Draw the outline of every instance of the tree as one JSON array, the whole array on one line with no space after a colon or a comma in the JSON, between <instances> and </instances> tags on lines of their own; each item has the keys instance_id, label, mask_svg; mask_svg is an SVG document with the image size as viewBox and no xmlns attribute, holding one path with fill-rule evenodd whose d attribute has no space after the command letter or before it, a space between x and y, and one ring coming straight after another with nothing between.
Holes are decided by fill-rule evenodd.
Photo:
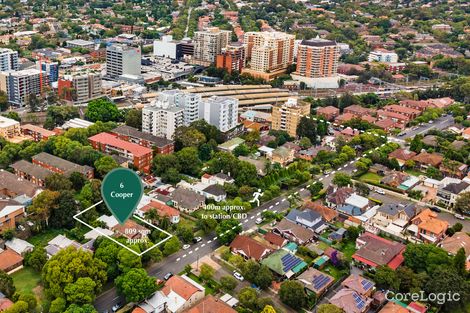
<instances>
[{"instance_id":1,"label":"tree","mask_svg":"<svg viewBox=\"0 0 470 313\"><path fill-rule=\"evenodd\" d=\"M269 305L266 305L261 312L262 313L276 313L276 311L273 306Z\"/></svg>"},{"instance_id":2,"label":"tree","mask_svg":"<svg viewBox=\"0 0 470 313\"><path fill-rule=\"evenodd\" d=\"M256 309L257 305L258 294L256 292L253 288L247 287L243 287L240 291L238 295L238 298L242 306L249 309L254 310Z\"/></svg>"},{"instance_id":3,"label":"tree","mask_svg":"<svg viewBox=\"0 0 470 313\"><path fill-rule=\"evenodd\" d=\"M113 121L118 122L121 118L121 114L115 104L103 98L91 100L88 104L85 114L86 119L93 122L100 121L104 122Z\"/></svg>"},{"instance_id":4,"label":"tree","mask_svg":"<svg viewBox=\"0 0 470 313\"><path fill-rule=\"evenodd\" d=\"M24 301L17 301L11 307L4 311L1 312L6 313L26 313L30 312L29 309L28 303Z\"/></svg>"},{"instance_id":5,"label":"tree","mask_svg":"<svg viewBox=\"0 0 470 313\"><path fill-rule=\"evenodd\" d=\"M175 143L175 149L179 150L185 147L199 147L202 143L206 142L206 138L204 134L196 129L191 127L183 126L177 128L173 136Z\"/></svg>"},{"instance_id":6,"label":"tree","mask_svg":"<svg viewBox=\"0 0 470 313\"><path fill-rule=\"evenodd\" d=\"M378 267L377 268L374 276L374 280L377 284L377 286L384 289L399 290L400 282L397 278L396 272L386 265L383 265Z\"/></svg>"},{"instance_id":7,"label":"tree","mask_svg":"<svg viewBox=\"0 0 470 313\"><path fill-rule=\"evenodd\" d=\"M461 193L457 199L454 205L454 208L457 212L467 214L470 212L470 192L463 192L465 193Z\"/></svg>"},{"instance_id":8,"label":"tree","mask_svg":"<svg viewBox=\"0 0 470 313\"><path fill-rule=\"evenodd\" d=\"M454 308L467 303L469 296L469 288L470 286L463 276L459 275L457 271L453 268L449 268L441 266L434 271L433 271L431 279L428 281L424 287L424 289L428 294L432 293L437 295L440 294L456 294L460 295L460 301L447 301L442 305L450 312L452 312L451 308ZM433 300L435 304L443 304L438 302L439 296Z\"/></svg>"},{"instance_id":9,"label":"tree","mask_svg":"<svg viewBox=\"0 0 470 313\"><path fill-rule=\"evenodd\" d=\"M464 248L460 248L455 256L453 260L453 264L456 271L460 276L465 277L467 271L466 270L466 253Z\"/></svg>"},{"instance_id":10,"label":"tree","mask_svg":"<svg viewBox=\"0 0 470 313\"><path fill-rule=\"evenodd\" d=\"M202 167L202 163L198 156L198 150L193 147L187 147L177 152L176 155L181 172L188 175L195 176L199 175Z\"/></svg>"},{"instance_id":11,"label":"tree","mask_svg":"<svg viewBox=\"0 0 470 313\"><path fill-rule=\"evenodd\" d=\"M118 258L118 254L122 248L112 241L102 238L98 238L95 244L95 248L96 248L95 252L94 257L104 262L107 266L107 276L110 280L116 278L119 274Z\"/></svg>"},{"instance_id":12,"label":"tree","mask_svg":"<svg viewBox=\"0 0 470 313\"><path fill-rule=\"evenodd\" d=\"M36 271L40 272L47 261L48 260L46 251L45 250L42 246L36 246L33 250L25 255L25 265L29 266L35 270Z\"/></svg>"},{"instance_id":13,"label":"tree","mask_svg":"<svg viewBox=\"0 0 470 313\"><path fill-rule=\"evenodd\" d=\"M49 313L61 313L65 311L66 307L66 300L63 298L59 297L52 301L49 309Z\"/></svg>"},{"instance_id":14,"label":"tree","mask_svg":"<svg viewBox=\"0 0 470 313\"><path fill-rule=\"evenodd\" d=\"M96 284L94 289L93 294L98 294L107 279L106 272L106 264L98 259L94 259L92 253L84 250L78 249L78 250L73 247L69 247L60 251L55 255L49 259L42 269L42 279L45 291L47 295L54 298L59 297L65 298L65 294L64 291L67 285L74 283L80 278L85 277L89 277Z\"/></svg>"},{"instance_id":15,"label":"tree","mask_svg":"<svg viewBox=\"0 0 470 313\"><path fill-rule=\"evenodd\" d=\"M312 144L316 144L317 142L317 136L316 123L312 119L305 116L301 117L301 118L296 130L296 132L297 136L301 138L305 137L309 139Z\"/></svg>"},{"instance_id":16,"label":"tree","mask_svg":"<svg viewBox=\"0 0 470 313\"><path fill-rule=\"evenodd\" d=\"M135 109L131 109L126 113L125 118L125 124L128 126L133 127L139 130L143 129L142 128L142 114L141 110Z\"/></svg>"},{"instance_id":17,"label":"tree","mask_svg":"<svg viewBox=\"0 0 470 313\"><path fill-rule=\"evenodd\" d=\"M122 273L126 273L132 269L137 268L141 268L142 266L141 258L136 256L134 253L126 249L122 248L123 249L120 249L117 255L118 265L119 269Z\"/></svg>"},{"instance_id":18,"label":"tree","mask_svg":"<svg viewBox=\"0 0 470 313\"><path fill-rule=\"evenodd\" d=\"M312 145L312 144L311 140L307 137L302 137L300 141L299 142L299 146L304 149L307 149L311 147Z\"/></svg>"},{"instance_id":19,"label":"tree","mask_svg":"<svg viewBox=\"0 0 470 313\"><path fill-rule=\"evenodd\" d=\"M120 292L125 296L127 301L132 302L138 302L143 300L149 296L156 291L157 287L156 283L155 278L148 275L145 269L139 268L137 269L132 269L126 273L120 276L116 280L116 286Z\"/></svg>"},{"instance_id":20,"label":"tree","mask_svg":"<svg viewBox=\"0 0 470 313\"><path fill-rule=\"evenodd\" d=\"M110 156L104 156L94 162L94 168L95 166L96 170L101 177L103 177L109 172L113 169L119 167L119 164Z\"/></svg>"},{"instance_id":21,"label":"tree","mask_svg":"<svg viewBox=\"0 0 470 313\"><path fill-rule=\"evenodd\" d=\"M56 205L53 206L50 213L50 218L49 225L54 228L60 228L65 227L69 228L73 227L74 223L73 217L78 211L80 206L76 203L74 191L69 190L60 191L58 196L56 199Z\"/></svg>"},{"instance_id":22,"label":"tree","mask_svg":"<svg viewBox=\"0 0 470 313\"><path fill-rule=\"evenodd\" d=\"M73 303L82 305L85 304L92 304L95 299L95 292L96 284L91 278L87 277L80 277L73 283L67 284L64 289L64 291L66 298L69 303Z\"/></svg>"},{"instance_id":23,"label":"tree","mask_svg":"<svg viewBox=\"0 0 470 313\"><path fill-rule=\"evenodd\" d=\"M357 191L361 196L366 197L369 195L370 191L370 189L367 184L360 182L355 182L354 185Z\"/></svg>"},{"instance_id":24,"label":"tree","mask_svg":"<svg viewBox=\"0 0 470 313\"><path fill-rule=\"evenodd\" d=\"M426 171L426 176L427 176L431 178L439 180L443 178L443 174L436 168L432 166L429 166Z\"/></svg>"},{"instance_id":25,"label":"tree","mask_svg":"<svg viewBox=\"0 0 470 313\"><path fill-rule=\"evenodd\" d=\"M205 281L211 280L213 276L215 272L215 271L212 267L205 263L203 263L200 268L200 278Z\"/></svg>"},{"instance_id":26,"label":"tree","mask_svg":"<svg viewBox=\"0 0 470 313\"><path fill-rule=\"evenodd\" d=\"M82 306L80 306L76 304L71 304L64 313L98 313L98 312L92 305L88 304L86 304Z\"/></svg>"},{"instance_id":27,"label":"tree","mask_svg":"<svg viewBox=\"0 0 470 313\"><path fill-rule=\"evenodd\" d=\"M47 226L49 225L49 221L52 211L58 206L57 201L58 196L59 197L60 193L56 191L45 190L35 197L32 203L28 208L28 213L31 214L31 218L36 221L38 228L43 222Z\"/></svg>"},{"instance_id":28,"label":"tree","mask_svg":"<svg viewBox=\"0 0 470 313\"><path fill-rule=\"evenodd\" d=\"M242 227L239 224L238 220L232 219L226 219L219 223L219 224L216 228L216 234L217 232L219 242L224 245L225 244L232 242L233 240L236 236L238 234L242 231Z\"/></svg>"},{"instance_id":29,"label":"tree","mask_svg":"<svg viewBox=\"0 0 470 313\"><path fill-rule=\"evenodd\" d=\"M450 267L451 263L451 259L445 250L442 249L431 244L414 244L412 243L407 245L405 252L403 254L405 261L405 265L410 268L416 273L425 272L429 274L433 273L436 268L446 268Z\"/></svg>"},{"instance_id":30,"label":"tree","mask_svg":"<svg viewBox=\"0 0 470 313\"><path fill-rule=\"evenodd\" d=\"M69 177L69 179L72 184L72 188L76 191L78 191L82 189L85 184L86 180L86 179L83 174L82 174L78 172L72 172Z\"/></svg>"},{"instance_id":31,"label":"tree","mask_svg":"<svg viewBox=\"0 0 470 313\"><path fill-rule=\"evenodd\" d=\"M8 298L10 298L15 293L16 289L14 285L12 277L10 276L5 272L1 270L0 271L0 292L1 292Z\"/></svg>"},{"instance_id":32,"label":"tree","mask_svg":"<svg viewBox=\"0 0 470 313\"><path fill-rule=\"evenodd\" d=\"M308 188L312 196L313 197L319 194L320 192L323 188L324 187L322 182L318 181L316 182L311 184L309 188Z\"/></svg>"},{"instance_id":33,"label":"tree","mask_svg":"<svg viewBox=\"0 0 470 313\"><path fill-rule=\"evenodd\" d=\"M6 111L9 107L8 96L4 90L0 91L0 111Z\"/></svg>"},{"instance_id":34,"label":"tree","mask_svg":"<svg viewBox=\"0 0 470 313\"><path fill-rule=\"evenodd\" d=\"M270 269L266 266L262 265L256 275L254 282L256 285L262 289L264 289L268 288L271 284L274 278L272 273Z\"/></svg>"},{"instance_id":35,"label":"tree","mask_svg":"<svg viewBox=\"0 0 470 313\"><path fill-rule=\"evenodd\" d=\"M350 176L349 175L342 172L336 172L333 179L333 183L339 187L344 187L350 185L352 185L352 180Z\"/></svg>"},{"instance_id":36,"label":"tree","mask_svg":"<svg viewBox=\"0 0 470 313\"><path fill-rule=\"evenodd\" d=\"M224 291L229 292L233 291L236 288L237 284L237 280L233 277L228 275L226 276L221 277L220 282L221 286Z\"/></svg>"},{"instance_id":37,"label":"tree","mask_svg":"<svg viewBox=\"0 0 470 313\"><path fill-rule=\"evenodd\" d=\"M242 272L244 277L249 281L255 283L255 281L257 274L260 269L260 264L253 260L249 260L243 264Z\"/></svg>"},{"instance_id":38,"label":"tree","mask_svg":"<svg viewBox=\"0 0 470 313\"><path fill-rule=\"evenodd\" d=\"M40 105L40 100L37 96L36 94L32 93L28 95L28 104L30 108L30 112L36 112L38 108Z\"/></svg>"},{"instance_id":39,"label":"tree","mask_svg":"<svg viewBox=\"0 0 470 313\"><path fill-rule=\"evenodd\" d=\"M322 304L318 306L318 308L317 313L344 313L344 311L340 308L332 304Z\"/></svg>"},{"instance_id":40,"label":"tree","mask_svg":"<svg viewBox=\"0 0 470 313\"><path fill-rule=\"evenodd\" d=\"M281 284L281 286L279 291L279 295L282 302L296 310L298 310L305 306L307 302L307 297L305 293L303 285L297 281L286 281Z\"/></svg>"},{"instance_id":41,"label":"tree","mask_svg":"<svg viewBox=\"0 0 470 313\"><path fill-rule=\"evenodd\" d=\"M181 244L179 240L176 236L174 236L171 238L165 243L163 251L163 255L167 256L172 254L176 252L181 248Z\"/></svg>"}]
</instances>

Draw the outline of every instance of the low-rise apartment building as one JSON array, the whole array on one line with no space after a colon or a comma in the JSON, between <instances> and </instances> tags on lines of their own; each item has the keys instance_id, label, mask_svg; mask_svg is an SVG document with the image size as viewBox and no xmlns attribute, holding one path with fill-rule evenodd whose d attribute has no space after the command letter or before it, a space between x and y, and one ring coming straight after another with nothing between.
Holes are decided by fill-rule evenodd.
<instances>
[{"instance_id":1,"label":"low-rise apartment building","mask_svg":"<svg viewBox=\"0 0 470 313\"><path fill-rule=\"evenodd\" d=\"M35 142L39 142L40 141L49 139L51 137L56 135L56 133L54 132L38 126L30 124L24 124L26 125L21 125L21 131L23 135L27 136L31 136Z\"/></svg>"},{"instance_id":2,"label":"low-rise apartment building","mask_svg":"<svg viewBox=\"0 0 470 313\"><path fill-rule=\"evenodd\" d=\"M120 139L116 136L109 133L102 132L89 138L89 140L93 148L96 150L107 153L116 153L132 162L133 166L138 170L146 173L150 173L150 170L153 153L151 149L138 145L138 144L126 141Z\"/></svg>"},{"instance_id":3,"label":"low-rise apartment building","mask_svg":"<svg viewBox=\"0 0 470 313\"><path fill-rule=\"evenodd\" d=\"M135 128L126 125L122 125L110 131L120 139L129 142L134 143L147 148L154 149L155 154L170 154L174 152L174 142L164 137L155 136L151 134L142 132Z\"/></svg>"},{"instance_id":4,"label":"low-rise apartment building","mask_svg":"<svg viewBox=\"0 0 470 313\"><path fill-rule=\"evenodd\" d=\"M32 157L32 163L40 166L53 172L65 175L67 176L74 172L80 173L88 179L92 179L94 176L94 171L92 167L84 165L85 166L79 165L74 163L55 156L45 152L42 152Z\"/></svg>"}]
</instances>

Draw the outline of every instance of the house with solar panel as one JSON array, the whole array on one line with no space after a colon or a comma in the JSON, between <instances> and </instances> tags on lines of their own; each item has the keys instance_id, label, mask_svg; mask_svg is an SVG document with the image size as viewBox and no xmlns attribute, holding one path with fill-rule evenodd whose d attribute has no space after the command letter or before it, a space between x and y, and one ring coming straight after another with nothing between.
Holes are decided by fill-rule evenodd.
<instances>
[{"instance_id":1,"label":"house with solar panel","mask_svg":"<svg viewBox=\"0 0 470 313\"><path fill-rule=\"evenodd\" d=\"M312 267L297 277L297 280L303 284L307 294L313 293L318 297L326 292L325 291L334 283L334 278L331 276L316 269Z\"/></svg>"},{"instance_id":2,"label":"house with solar panel","mask_svg":"<svg viewBox=\"0 0 470 313\"><path fill-rule=\"evenodd\" d=\"M352 289L347 288L343 288L337 292L334 296L329 299L330 303L344 310L345 313L363 313L368 311L372 303L372 299L368 297L360 295L359 293Z\"/></svg>"},{"instance_id":3,"label":"house with solar panel","mask_svg":"<svg viewBox=\"0 0 470 313\"><path fill-rule=\"evenodd\" d=\"M261 261L261 264L266 266L272 271L280 277L290 278L298 274L308 266L304 261L290 252L284 249L280 249Z\"/></svg>"},{"instance_id":4,"label":"house with solar panel","mask_svg":"<svg viewBox=\"0 0 470 313\"><path fill-rule=\"evenodd\" d=\"M348 288L354 290L360 294L364 296L371 297L375 289L375 283L372 281L363 277L363 276L356 274L352 274L344 280L341 284L343 287Z\"/></svg>"}]
</instances>

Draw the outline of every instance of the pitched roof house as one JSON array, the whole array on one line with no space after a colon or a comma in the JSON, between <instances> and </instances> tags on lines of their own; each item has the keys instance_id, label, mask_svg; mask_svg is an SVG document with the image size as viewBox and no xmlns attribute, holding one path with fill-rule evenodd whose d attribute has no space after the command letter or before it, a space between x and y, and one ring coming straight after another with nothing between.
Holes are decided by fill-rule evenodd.
<instances>
[{"instance_id":1,"label":"pitched roof house","mask_svg":"<svg viewBox=\"0 0 470 313\"><path fill-rule=\"evenodd\" d=\"M172 193L171 195L174 207L182 211L187 213L191 213L202 207L205 203L205 197L191 190L181 187L177 187Z\"/></svg>"},{"instance_id":2,"label":"pitched roof house","mask_svg":"<svg viewBox=\"0 0 470 313\"><path fill-rule=\"evenodd\" d=\"M301 282L304 286L307 292L313 292L316 296L320 296L322 294L334 283L335 279L331 276L316 269L311 267L296 278Z\"/></svg>"},{"instance_id":3,"label":"pitched roof house","mask_svg":"<svg viewBox=\"0 0 470 313\"><path fill-rule=\"evenodd\" d=\"M357 274L352 274L346 278L341 284L344 287L351 289L355 291L361 295L370 297L372 294L375 286L374 282L361 276Z\"/></svg>"},{"instance_id":4,"label":"pitched roof house","mask_svg":"<svg viewBox=\"0 0 470 313\"><path fill-rule=\"evenodd\" d=\"M441 164L443 160L443 156L439 154L435 153L432 153L422 152L414 157L413 156L413 161L415 161L417 166L423 169L427 169L430 165L431 166L438 168L440 164Z\"/></svg>"},{"instance_id":5,"label":"pitched roof house","mask_svg":"<svg viewBox=\"0 0 470 313\"><path fill-rule=\"evenodd\" d=\"M429 209L425 209L412 219L412 224L417 226L417 230L416 237L426 242L436 243L443 239L446 231L449 225L447 221L442 220L437 217L437 214Z\"/></svg>"},{"instance_id":6,"label":"pitched roof house","mask_svg":"<svg viewBox=\"0 0 470 313\"><path fill-rule=\"evenodd\" d=\"M354 290L348 288L344 288L340 290L328 300L330 303L344 310L345 313L361 313L366 312L369 310L372 300L371 298L365 297L361 295Z\"/></svg>"},{"instance_id":7,"label":"pitched roof house","mask_svg":"<svg viewBox=\"0 0 470 313\"><path fill-rule=\"evenodd\" d=\"M284 245L288 243L288 240L272 232L269 232L265 234L263 238L271 244L279 248L283 247Z\"/></svg>"},{"instance_id":8,"label":"pitched roof house","mask_svg":"<svg viewBox=\"0 0 470 313\"><path fill-rule=\"evenodd\" d=\"M417 154L414 152L406 149L400 148L399 148L395 150L388 155L388 159L396 159L400 165L401 166L403 166L406 162L407 161L412 159Z\"/></svg>"},{"instance_id":9,"label":"pitched roof house","mask_svg":"<svg viewBox=\"0 0 470 313\"><path fill-rule=\"evenodd\" d=\"M285 218L298 224L310 229L318 233L325 228L325 224L322 219L321 215L314 211L308 210L300 211L296 209L292 209Z\"/></svg>"},{"instance_id":10,"label":"pitched roof house","mask_svg":"<svg viewBox=\"0 0 470 313\"><path fill-rule=\"evenodd\" d=\"M170 278L165 284L161 291L167 298L167 309L171 312L181 312L188 309L195 304L200 301L204 298L205 288L188 277L184 275L180 276L176 275Z\"/></svg>"},{"instance_id":11,"label":"pitched roof house","mask_svg":"<svg viewBox=\"0 0 470 313\"><path fill-rule=\"evenodd\" d=\"M285 218L282 220L273 227L273 232L278 234L289 240L294 241L299 244L303 244L309 242L314 239L315 235L314 231L301 226Z\"/></svg>"},{"instance_id":12,"label":"pitched roof house","mask_svg":"<svg viewBox=\"0 0 470 313\"><path fill-rule=\"evenodd\" d=\"M207 295L207 296L203 298L200 302L185 312L188 313L236 313L237 311L232 308L224 302L218 299L211 295Z\"/></svg>"},{"instance_id":13,"label":"pitched roof house","mask_svg":"<svg viewBox=\"0 0 470 313\"><path fill-rule=\"evenodd\" d=\"M388 240L371 233L366 232L356 239L356 248L358 249L352 257L358 263L374 268L381 265L388 265L390 268L395 269L399 267L403 263L404 259L402 254L407 247L401 243Z\"/></svg>"},{"instance_id":14,"label":"pitched roof house","mask_svg":"<svg viewBox=\"0 0 470 313\"><path fill-rule=\"evenodd\" d=\"M323 219L327 222L331 222L335 220L338 216L339 215L337 211L325 206L319 202L306 201L301 208L305 209L309 209L314 211L321 215Z\"/></svg>"},{"instance_id":15,"label":"pitched roof house","mask_svg":"<svg viewBox=\"0 0 470 313\"><path fill-rule=\"evenodd\" d=\"M247 259L252 259L258 261L262 259L268 255L272 250L270 249L259 242L250 237L242 235L237 235L230 245L231 251L240 255Z\"/></svg>"},{"instance_id":16,"label":"pitched roof house","mask_svg":"<svg viewBox=\"0 0 470 313\"><path fill-rule=\"evenodd\" d=\"M459 249L464 248L467 259L468 260L470 260L470 237L467 233L463 232L456 232L453 236L449 236L444 239L440 244L440 247L447 251L449 253L453 255L457 254L457 253Z\"/></svg>"}]
</instances>

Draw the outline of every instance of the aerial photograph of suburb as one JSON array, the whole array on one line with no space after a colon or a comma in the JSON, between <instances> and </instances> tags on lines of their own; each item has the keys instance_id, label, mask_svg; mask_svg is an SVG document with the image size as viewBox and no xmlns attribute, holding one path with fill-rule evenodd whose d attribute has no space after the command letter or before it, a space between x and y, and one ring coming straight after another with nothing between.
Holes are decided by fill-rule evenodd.
<instances>
[{"instance_id":1,"label":"aerial photograph of suburb","mask_svg":"<svg viewBox=\"0 0 470 313\"><path fill-rule=\"evenodd\" d=\"M0 0L0 313L470 313L470 0Z\"/></svg>"}]
</instances>

